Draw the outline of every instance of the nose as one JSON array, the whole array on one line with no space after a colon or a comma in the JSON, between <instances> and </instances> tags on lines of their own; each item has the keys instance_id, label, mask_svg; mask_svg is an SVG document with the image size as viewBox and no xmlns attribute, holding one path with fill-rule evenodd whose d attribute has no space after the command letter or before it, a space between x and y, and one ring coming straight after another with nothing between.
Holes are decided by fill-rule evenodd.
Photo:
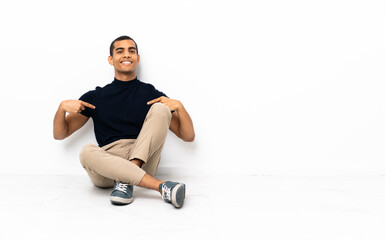
<instances>
[{"instance_id":1,"label":"nose","mask_svg":"<svg viewBox=\"0 0 385 240\"><path fill-rule=\"evenodd\" d=\"M124 53L123 57L130 58L130 55L128 51L124 51Z\"/></svg>"}]
</instances>

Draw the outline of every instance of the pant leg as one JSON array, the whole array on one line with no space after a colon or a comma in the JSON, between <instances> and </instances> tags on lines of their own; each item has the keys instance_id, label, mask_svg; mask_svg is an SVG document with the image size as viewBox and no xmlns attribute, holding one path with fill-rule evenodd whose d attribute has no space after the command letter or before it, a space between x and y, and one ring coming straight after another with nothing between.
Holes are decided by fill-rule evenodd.
<instances>
[{"instance_id":1,"label":"pant leg","mask_svg":"<svg viewBox=\"0 0 385 240\"><path fill-rule=\"evenodd\" d=\"M88 174L93 184L99 187L113 187L113 180L130 184L131 185L138 185L145 174L145 171L126 159L129 154L129 150L132 146L135 140L123 139L124 140L119 140L102 148L92 144L88 144L83 147L80 153L80 160L82 165Z\"/></svg>"},{"instance_id":2,"label":"pant leg","mask_svg":"<svg viewBox=\"0 0 385 240\"><path fill-rule=\"evenodd\" d=\"M161 156L161 152L165 143L169 128L171 119L171 112L169 108L165 105L160 103L153 104L148 113L145 120L139 135L135 142L128 159L130 160L135 159L139 159L143 161L142 169L148 174L152 176L156 174Z\"/></svg>"},{"instance_id":3,"label":"pant leg","mask_svg":"<svg viewBox=\"0 0 385 240\"><path fill-rule=\"evenodd\" d=\"M107 145L101 148L95 145L89 144L83 147L80 154L80 160L94 185L100 187L113 187L113 180L127 183L133 185L138 185L146 172L150 175L154 176L156 174L162 149L164 145L167 135L171 119L171 113L169 108L163 104L159 103L155 103L150 109L145 119L143 126L137 139L123 139ZM139 159L144 162L142 169L128 160Z\"/></svg>"}]
</instances>

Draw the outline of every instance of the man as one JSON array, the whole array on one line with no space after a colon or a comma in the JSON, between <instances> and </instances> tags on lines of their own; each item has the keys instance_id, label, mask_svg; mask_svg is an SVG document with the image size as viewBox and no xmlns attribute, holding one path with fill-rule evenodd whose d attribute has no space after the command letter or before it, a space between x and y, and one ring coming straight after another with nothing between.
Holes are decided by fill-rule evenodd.
<instances>
[{"instance_id":1,"label":"man","mask_svg":"<svg viewBox=\"0 0 385 240\"><path fill-rule=\"evenodd\" d=\"M157 90L150 84L144 83L138 80L136 74L136 69L140 59L136 42L128 36L121 36L111 43L110 50L109 63L115 67L115 78L113 82L103 87L99 87L82 95L79 100L66 100L61 102L54 118L53 132L54 138L59 140L64 139L82 127L90 117L93 119L95 136L99 146L89 144L83 147L80 154L80 161L95 186L103 188L114 187L109 200L114 204L123 205L131 203L133 199L133 185L155 190L161 193L163 199L178 208L182 207L185 199L185 184L168 181L164 181L154 178L159 164L161 152L169 129L184 141L190 142L194 140L195 136L192 120L183 105L180 101L168 98L165 94Z\"/></svg>"}]
</instances>

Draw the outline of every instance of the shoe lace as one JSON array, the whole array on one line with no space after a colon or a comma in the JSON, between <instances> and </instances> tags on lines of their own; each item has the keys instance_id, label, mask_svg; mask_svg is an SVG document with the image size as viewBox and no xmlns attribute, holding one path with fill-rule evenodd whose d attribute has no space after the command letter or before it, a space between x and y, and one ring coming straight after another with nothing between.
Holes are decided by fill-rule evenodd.
<instances>
[{"instance_id":1,"label":"shoe lace","mask_svg":"<svg viewBox=\"0 0 385 240\"><path fill-rule=\"evenodd\" d=\"M120 191L125 192L127 191L128 184L117 182L116 183L115 189Z\"/></svg>"},{"instance_id":2,"label":"shoe lace","mask_svg":"<svg viewBox=\"0 0 385 240\"><path fill-rule=\"evenodd\" d=\"M171 188L167 187L166 184L163 184L162 187L162 198L167 201L171 201Z\"/></svg>"}]
</instances>

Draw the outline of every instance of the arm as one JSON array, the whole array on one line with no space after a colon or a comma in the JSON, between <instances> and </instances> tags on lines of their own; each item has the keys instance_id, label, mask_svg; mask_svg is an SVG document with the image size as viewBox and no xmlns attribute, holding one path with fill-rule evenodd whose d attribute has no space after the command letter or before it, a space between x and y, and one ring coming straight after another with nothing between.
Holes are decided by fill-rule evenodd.
<instances>
[{"instance_id":1,"label":"arm","mask_svg":"<svg viewBox=\"0 0 385 240\"><path fill-rule=\"evenodd\" d=\"M162 97L149 101L148 104L152 104L158 102L160 102L166 105L172 111L174 111L172 115L172 117L170 125L170 130L175 133L178 137L187 142L191 142L194 141L195 135L192 119L190 117L188 113L181 102L177 100L172 99L165 97Z\"/></svg>"},{"instance_id":2,"label":"arm","mask_svg":"<svg viewBox=\"0 0 385 240\"><path fill-rule=\"evenodd\" d=\"M84 102L80 100L68 100L61 102L57 111L54 118L53 129L53 135L56 140L60 140L64 139L69 136L74 132L82 127L87 122L89 118L80 114L79 113L87 107L94 108L94 106L88 103ZM70 113L66 117L66 112Z\"/></svg>"}]
</instances>

